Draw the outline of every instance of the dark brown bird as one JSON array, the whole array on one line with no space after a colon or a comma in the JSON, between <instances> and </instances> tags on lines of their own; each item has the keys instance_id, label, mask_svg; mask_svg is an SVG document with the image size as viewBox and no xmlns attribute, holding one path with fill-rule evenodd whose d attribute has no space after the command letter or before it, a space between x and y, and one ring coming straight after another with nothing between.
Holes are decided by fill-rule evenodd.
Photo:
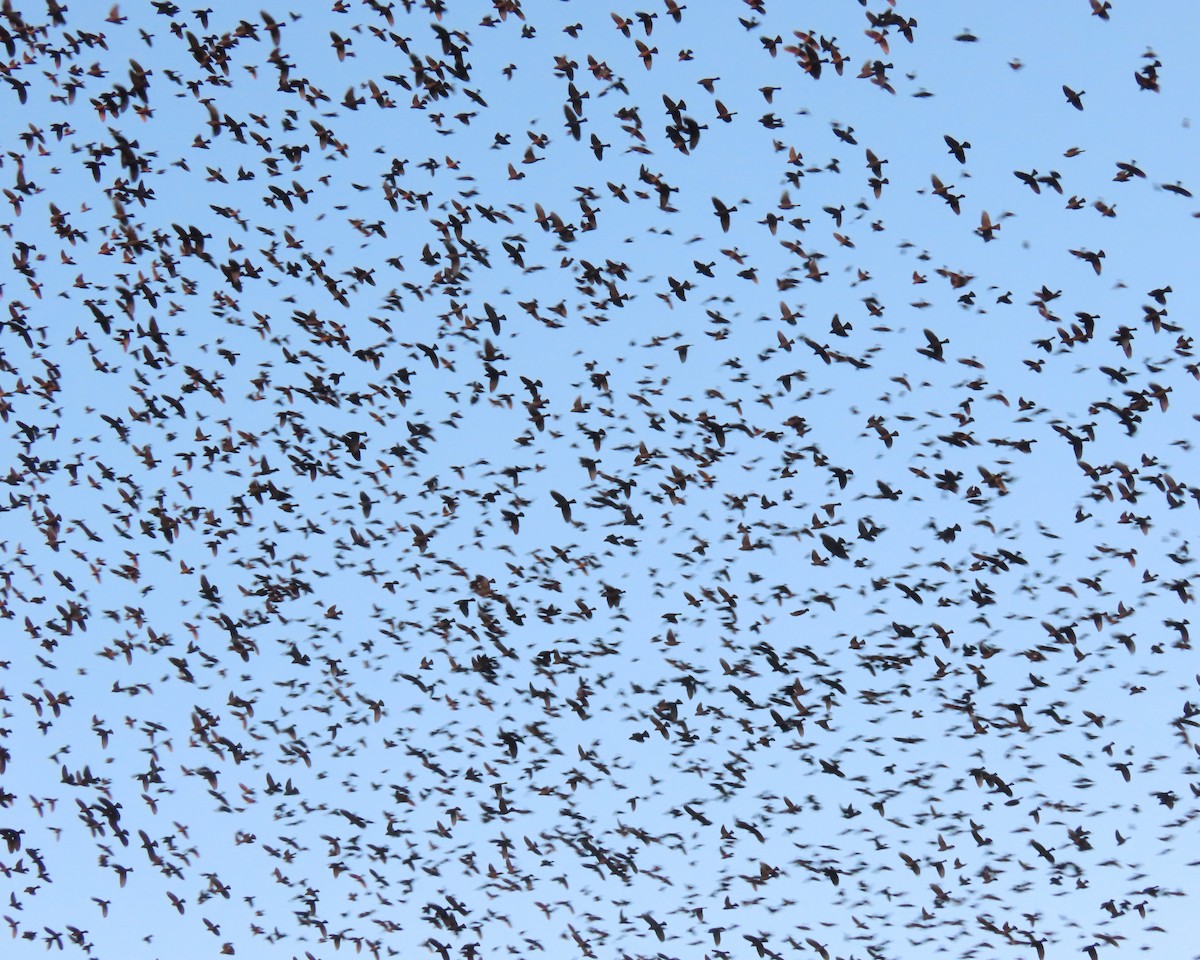
<instances>
[{"instance_id":1,"label":"dark brown bird","mask_svg":"<svg viewBox=\"0 0 1200 960\"><path fill-rule=\"evenodd\" d=\"M944 135L944 140L947 145L950 154L961 164L965 164L966 160L965 150L972 148L969 141L958 141L949 135Z\"/></svg>"}]
</instances>

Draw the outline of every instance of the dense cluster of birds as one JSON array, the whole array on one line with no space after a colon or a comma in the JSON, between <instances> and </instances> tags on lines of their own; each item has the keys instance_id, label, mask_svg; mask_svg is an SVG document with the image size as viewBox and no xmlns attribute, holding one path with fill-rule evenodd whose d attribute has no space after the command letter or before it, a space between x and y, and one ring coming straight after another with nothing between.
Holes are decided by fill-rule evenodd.
<instances>
[{"instance_id":1,"label":"dense cluster of birds","mask_svg":"<svg viewBox=\"0 0 1200 960\"><path fill-rule=\"evenodd\" d=\"M590 3L341 0L286 9L0 0L4 276L0 337L0 636L0 938L6 955L161 956L711 957L1117 956L1137 949L1184 957L1200 803L1200 672L1190 642L1190 532L1197 529L1195 312L1191 128L1171 105L1196 71L1138 26L1158 6L1077 0L1023 13L978 7L975 30L944 22L948 5L910 0L654 2L614 12Z\"/></svg>"}]
</instances>

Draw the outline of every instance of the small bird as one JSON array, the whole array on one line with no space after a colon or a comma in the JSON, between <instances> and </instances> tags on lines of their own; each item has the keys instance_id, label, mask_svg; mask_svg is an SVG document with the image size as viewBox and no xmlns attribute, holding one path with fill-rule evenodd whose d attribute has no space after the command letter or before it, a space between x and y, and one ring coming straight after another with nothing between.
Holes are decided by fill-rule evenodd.
<instances>
[{"instance_id":1,"label":"small bird","mask_svg":"<svg viewBox=\"0 0 1200 960\"><path fill-rule=\"evenodd\" d=\"M944 346L949 343L949 339L941 339L930 329L926 328L923 332L927 341L927 346L917 348L917 352L922 355L939 362L944 362Z\"/></svg>"},{"instance_id":2,"label":"small bird","mask_svg":"<svg viewBox=\"0 0 1200 960\"><path fill-rule=\"evenodd\" d=\"M1094 251L1071 249L1069 251L1072 255L1089 263L1093 267L1094 271L1098 276L1101 272L1101 261L1105 256L1105 250Z\"/></svg>"},{"instance_id":3,"label":"small bird","mask_svg":"<svg viewBox=\"0 0 1200 960\"><path fill-rule=\"evenodd\" d=\"M966 157L965 150L972 148L969 141L959 141L949 135L944 135L944 140L949 149L949 153L961 164L966 164Z\"/></svg>"},{"instance_id":4,"label":"small bird","mask_svg":"<svg viewBox=\"0 0 1200 960\"><path fill-rule=\"evenodd\" d=\"M986 243L995 239L995 233L999 230L1001 225L992 222L986 210L981 212L981 217L980 226L976 228L976 232Z\"/></svg>"},{"instance_id":5,"label":"small bird","mask_svg":"<svg viewBox=\"0 0 1200 960\"><path fill-rule=\"evenodd\" d=\"M555 504L561 511L564 521L568 523L572 523L571 506L577 502L573 499L568 499L556 491L552 490L550 492Z\"/></svg>"},{"instance_id":6,"label":"small bird","mask_svg":"<svg viewBox=\"0 0 1200 960\"><path fill-rule=\"evenodd\" d=\"M1086 91L1075 91L1068 86L1064 84L1062 90L1068 103L1077 110L1081 111L1084 109L1082 99Z\"/></svg>"},{"instance_id":7,"label":"small bird","mask_svg":"<svg viewBox=\"0 0 1200 960\"><path fill-rule=\"evenodd\" d=\"M718 218L723 232L728 232L731 222L731 214L737 211L737 206L727 206L718 198L714 196L711 198L714 209L714 215Z\"/></svg>"}]
</instances>

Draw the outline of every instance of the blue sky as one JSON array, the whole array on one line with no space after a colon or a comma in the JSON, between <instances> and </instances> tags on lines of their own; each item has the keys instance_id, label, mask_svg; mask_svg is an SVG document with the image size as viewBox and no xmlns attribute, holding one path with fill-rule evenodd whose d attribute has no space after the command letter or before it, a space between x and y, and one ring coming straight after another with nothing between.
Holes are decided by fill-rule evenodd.
<instances>
[{"instance_id":1,"label":"blue sky","mask_svg":"<svg viewBox=\"0 0 1200 960\"><path fill-rule=\"evenodd\" d=\"M1194 311L1194 15L1188 4L764 3L693 3L641 11L572 3L178 9L167 3L6 8L2 241L9 247L0 379L8 494L0 540L3 789L0 891L15 945L101 957L409 955L657 957L1059 955L1133 949L1196 956L1188 919L1198 790L1189 544L1196 508Z\"/></svg>"}]
</instances>

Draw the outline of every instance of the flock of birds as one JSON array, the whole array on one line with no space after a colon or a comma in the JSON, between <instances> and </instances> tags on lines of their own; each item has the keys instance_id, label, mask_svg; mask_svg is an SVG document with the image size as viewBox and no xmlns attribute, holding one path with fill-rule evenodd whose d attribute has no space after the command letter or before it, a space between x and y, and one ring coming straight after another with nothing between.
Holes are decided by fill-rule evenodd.
<instances>
[{"instance_id":1,"label":"flock of birds","mask_svg":"<svg viewBox=\"0 0 1200 960\"><path fill-rule=\"evenodd\" d=\"M976 30L946 25L944 5L905 0L655 2L613 12L585 3L344 0L281 12L248 7L0 1L3 230L13 269L0 278L0 413L6 489L0 495L0 911L16 948L94 956L328 956L844 958L1186 954L1200 791L1200 673L1190 643L1190 534L1197 522L1195 289L1190 125L1173 111L1193 67L1169 55L1187 34L1141 37L1151 6L1078 0L1025 14L972 6Z\"/></svg>"}]
</instances>

